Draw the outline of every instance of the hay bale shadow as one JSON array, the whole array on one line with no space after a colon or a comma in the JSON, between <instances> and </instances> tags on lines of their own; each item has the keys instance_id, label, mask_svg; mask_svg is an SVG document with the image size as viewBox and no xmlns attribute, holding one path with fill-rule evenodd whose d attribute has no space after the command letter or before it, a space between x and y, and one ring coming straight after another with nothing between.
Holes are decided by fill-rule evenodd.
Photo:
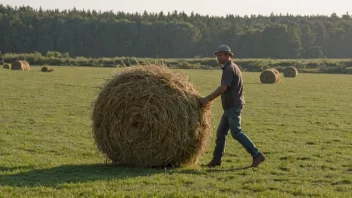
<instances>
[{"instance_id":1,"label":"hay bale shadow","mask_svg":"<svg viewBox=\"0 0 352 198\"><path fill-rule=\"evenodd\" d=\"M223 169L222 168L216 169L211 169L207 168L203 169L157 169L131 168L119 166L110 164L92 164L88 165L64 165L52 168L36 169L32 166L14 167L0 167L0 172L10 172L18 170L22 171L16 174L4 173L0 177L0 186L25 187L56 187L65 184L72 184L90 182L98 181L121 180L145 176L146 177L159 174L166 174L173 175L178 174L201 175L208 175L208 173L234 172L248 169L251 167L246 167Z\"/></svg>"},{"instance_id":2,"label":"hay bale shadow","mask_svg":"<svg viewBox=\"0 0 352 198\"><path fill-rule=\"evenodd\" d=\"M159 169L147 169L137 168L117 167L113 165L105 164L94 164L90 165L64 165L56 167L44 169L33 169L29 171L24 171L16 174L0 175L0 185L3 186L26 187L39 187L37 186L54 187L66 183L82 183L91 181L110 180L114 180L118 179L122 180L137 177L144 176L148 176L165 172L165 170ZM8 168L0 167L0 170L7 171L12 171L18 168Z\"/></svg>"}]
</instances>

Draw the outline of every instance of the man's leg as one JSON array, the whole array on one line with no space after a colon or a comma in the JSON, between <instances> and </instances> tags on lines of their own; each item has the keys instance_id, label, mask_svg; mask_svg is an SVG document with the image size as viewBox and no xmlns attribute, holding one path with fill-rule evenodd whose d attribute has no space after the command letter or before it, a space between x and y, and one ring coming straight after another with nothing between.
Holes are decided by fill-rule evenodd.
<instances>
[{"instance_id":1,"label":"man's leg","mask_svg":"<svg viewBox=\"0 0 352 198\"><path fill-rule=\"evenodd\" d=\"M258 166L265 158L263 154L259 152L258 148L254 145L252 141L243 133L241 126L241 115L242 107L235 107L228 109L225 113L227 116L231 132L232 137L238 141L246 150L253 158L256 162L255 164L253 160L253 162L252 166ZM255 158L259 157L259 159Z\"/></svg>"},{"instance_id":2,"label":"man's leg","mask_svg":"<svg viewBox=\"0 0 352 198\"><path fill-rule=\"evenodd\" d=\"M208 166L211 167L213 167L221 164L222 160L222 157L224 154L226 142L226 137L228 133L229 129L229 125L228 120L225 115L226 114L223 114L217 130L216 139L216 145L213 154L213 158L211 162L210 162Z\"/></svg>"}]
</instances>

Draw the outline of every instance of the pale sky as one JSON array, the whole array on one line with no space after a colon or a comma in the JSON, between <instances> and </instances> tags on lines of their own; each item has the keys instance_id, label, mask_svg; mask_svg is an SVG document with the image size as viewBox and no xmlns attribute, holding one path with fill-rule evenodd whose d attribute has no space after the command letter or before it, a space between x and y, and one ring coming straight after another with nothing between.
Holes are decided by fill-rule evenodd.
<instances>
[{"instance_id":1,"label":"pale sky","mask_svg":"<svg viewBox=\"0 0 352 198\"><path fill-rule=\"evenodd\" d=\"M0 4L16 6L27 5L36 8L42 7L44 9L53 9L57 8L61 10L66 9L70 9L74 7L78 9L92 9L104 11L113 10L113 11L136 12L142 12L146 10L149 12L156 12L163 11L166 13L173 10L184 11L189 14L193 11L203 15L209 14L207 15L225 16L226 14L243 15L257 14L268 15L272 12L277 14L281 13L284 14L288 13L296 15L310 15L314 14L329 15L336 13L339 15L347 13L352 14L352 0L54 0L0 0Z\"/></svg>"}]
</instances>

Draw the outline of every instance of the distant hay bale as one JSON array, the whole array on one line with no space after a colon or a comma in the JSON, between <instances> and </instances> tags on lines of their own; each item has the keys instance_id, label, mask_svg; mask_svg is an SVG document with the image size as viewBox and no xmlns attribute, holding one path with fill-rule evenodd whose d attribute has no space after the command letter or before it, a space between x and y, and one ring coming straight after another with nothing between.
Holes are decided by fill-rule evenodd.
<instances>
[{"instance_id":1,"label":"distant hay bale","mask_svg":"<svg viewBox=\"0 0 352 198\"><path fill-rule=\"evenodd\" d=\"M274 84L279 82L280 78L279 72L275 69L267 69L263 71L260 76L260 81L265 84Z\"/></svg>"},{"instance_id":2,"label":"distant hay bale","mask_svg":"<svg viewBox=\"0 0 352 198\"><path fill-rule=\"evenodd\" d=\"M54 71L50 66L46 65L42 67L41 70L43 72L53 72Z\"/></svg>"},{"instance_id":3,"label":"distant hay bale","mask_svg":"<svg viewBox=\"0 0 352 198\"><path fill-rule=\"evenodd\" d=\"M275 73L276 75L280 75L280 72L275 68L271 68Z\"/></svg>"},{"instance_id":4,"label":"distant hay bale","mask_svg":"<svg viewBox=\"0 0 352 198\"><path fill-rule=\"evenodd\" d=\"M11 69L11 65L7 64L4 64L3 67L3 69Z\"/></svg>"},{"instance_id":5,"label":"distant hay bale","mask_svg":"<svg viewBox=\"0 0 352 198\"><path fill-rule=\"evenodd\" d=\"M26 61L18 61L20 60L13 62L11 65L11 70L19 70L26 71L30 71L30 66L28 62Z\"/></svg>"},{"instance_id":6,"label":"distant hay bale","mask_svg":"<svg viewBox=\"0 0 352 198\"><path fill-rule=\"evenodd\" d=\"M210 134L210 106L203 108L200 105L200 97L194 86L181 74L172 72L163 67L157 66L140 66L126 69L119 73L104 86L95 102L92 117L93 124L92 125L95 142L99 151L105 154L105 156L112 160L114 164L135 167L155 167L193 165L197 163L199 157L205 150L207 140Z\"/></svg>"},{"instance_id":7,"label":"distant hay bale","mask_svg":"<svg viewBox=\"0 0 352 198\"><path fill-rule=\"evenodd\" d=\"M294 78L298 75L298 71L295 67L291 66L287 67L284 71L284 77L290 77Z\"/></svg>"}]
</instances>

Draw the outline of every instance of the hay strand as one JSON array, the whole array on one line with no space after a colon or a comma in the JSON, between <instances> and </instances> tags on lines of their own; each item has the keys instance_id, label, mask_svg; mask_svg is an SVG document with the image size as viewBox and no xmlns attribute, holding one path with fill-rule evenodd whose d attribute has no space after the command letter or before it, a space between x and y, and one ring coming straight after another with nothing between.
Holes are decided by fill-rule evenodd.
<instances>
[{"instance_id":1,"label":"hay strand","mask_svg":"<svg viewBox=\"0 0 352 198\"><path fill-rule=\"evenodd\" d=\"M291 66L287 67L284 71L284 77L289 77L294 78L298 75L298 71L295 67Z\"/></svg>"},{"instance_id":2,"label":"hay strand","mask_svg":"<svg viewBox=\"0 0 352 198\"><path fill-rule=\"evenodd\" d=\"M267 69L265 70L261 73L260 78L261 83L268 84L275 84L279 82L280 81L280 77L279 72L275 69Z\"/></svg>"},{"instance_id":3,"label":"hay strand","mask_svg":"<svg viewBox=\"0 0 352 198\"><path fill-rule=\"evenodd\" d=\"M11 65L11 70L19 70L26 71L30 71L30 66L28 62L27 61L23 61L17 60L18 61L14 61Z\"/></svg>"},{"instance_id":4,"label":"hay strand","mask_svg":"<svg viewBox=\"0 0 352 198\"><path fill-rule=\"evenodd\" d=\"M148 66L138 67L134 66L126 69L119 73L104 86L95 102L92 117L93 125L92 125L95 142L99 151L100 151L115 164L136 167L155 167L193 165L197 163L199 157L205 150L207 140L210 134L210 105L202 109L199 102L200 97L196 89L183 75L169 71L167 68L158 66Z\"/></svg>"}]
</instances>

